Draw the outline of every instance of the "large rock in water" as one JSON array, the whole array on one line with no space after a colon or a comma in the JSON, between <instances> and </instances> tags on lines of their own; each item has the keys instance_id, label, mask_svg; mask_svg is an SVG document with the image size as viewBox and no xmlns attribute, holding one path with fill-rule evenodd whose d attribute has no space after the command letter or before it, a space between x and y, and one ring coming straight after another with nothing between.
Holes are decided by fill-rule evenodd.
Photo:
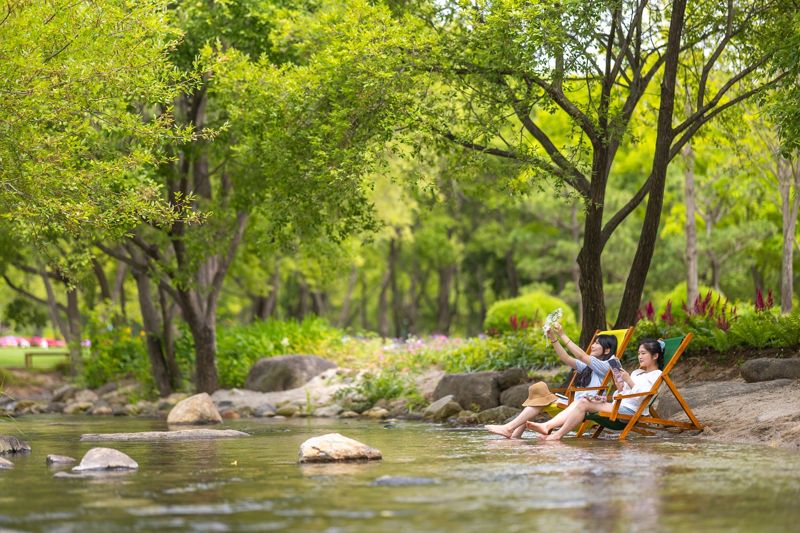
<instances>
[{"instance_id":1,"label":"large rock in water","mask_svg":"<svg viewBox=\"0 0 800 533\"><path fill-rule=\"evenodd\" d=\"M252 366L245 382L245 389L263 392L283 391L300 387L316 376L329 369L337 367L335 363L313 355L288 355L261 359Z\"/></svg>"},{"instance_id":2,"label":"large rock in water","mask_svg":"<svg viewBox=\"0 0 800 533\"><path fill-rule=\"evenodd\" d=\"M480 373L450 374L443 376L436 388L433 397L437 400L451 394L454 400L464 408L476 411L481 411L495 407L499 404L500 389L497 378L498 374L494 372L478 372Z\"/></svg>"},{"instance_id":3,"label":"large rock in water","mask_svg":"<svg viewBox=\"0 0 800 533\"><path fill-rule=\"evenodd\" d=\"M382 459L381 452L364 444L337 433L332 433L309 439L300 445L299 462L305 463L378 460Z\"/></svg>"},{"instance_id":4,"label":"large rock in water","mask_svg":"<svg viewBox=\"0 0 800 533\"><path fill-rule=\"evenodd\" d=\"M210 396L206 393L201 393L189 397L177 403L168 414L167 420L168 424L213 424L222 422L222 418Z\"/></svg>"},{"instance_id":5,"label":"large rock in water","mask_svg":"<svg viewBox=\"0 0 800 533\"><path fill-rule=\"evenodd\" d=\"M742 377L748 382L757 382L770 381L780 379L800 379L800 358L783 359L775 358L760 358L747 361L741 366L740 371Z\"/></svg>"},{"instance_id":6,"label":"large rock in water","mask_svg":"<svg viewBox=\"0 0 800 533\"><path fill-rule=\"evenodd\" d=\"M89 450L82 459L79 465L71 469L75 471L121 469L138 469L138 463L125 454L117 450L110 448L97 447Z\"/></svg>"},{"instance_id":7,"label":"large rock in water","mask_svg":"<svg viewBox=\"0 0 800 533\"><path fill-rule=\"evenodd\" d=\"M30 446L25 442L20 440L16 437L10 436L0 436L0 454L19 453L26 453L31 451Z\"/></svg>"}]
</instances>

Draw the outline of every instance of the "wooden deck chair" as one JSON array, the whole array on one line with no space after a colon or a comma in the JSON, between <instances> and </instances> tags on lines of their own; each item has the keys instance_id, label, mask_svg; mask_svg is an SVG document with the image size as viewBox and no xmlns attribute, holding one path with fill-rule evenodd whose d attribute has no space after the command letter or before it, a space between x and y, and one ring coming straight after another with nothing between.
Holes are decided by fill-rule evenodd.
<instances>
[{"instance_id":1,"label":"wooden deck chair","mask_svg":"<svg viewBox=\"0 0 800 533\"><path fill-rule=\"evenodd\" d=\"M566 401L560 400L547 408L544 411L553 416L565 408L574 400L575 393L581 391L594 391L599 393L606 390L613 382L610 371L605 377L600 387L591 387L579 388L574 385L577 378L577 372L573 372L570 382L566 388L560 388L550 389L554 393L559 393L567 397ZM617 346L616 357L621 358L633 334L635 328L632 326L626 329L610 330L603 331L597 330L592 338L586 351L588 353L596 338L600 335L614 335L617 339Z\"/></svg>"},{"instance_id":2,"label":"wooden deck chair","mask_svg":"<svg viewBox=\"0 0 800 533\"><path fill-rule=\"evenodd\" d=\"M648 434L653 434L649 429L675 429L680 431L691 430L702 431L704 427L697 419L670 377L670 372L678 361L693 337L691 332L682 337L665 339L664 359L665 365L662 373L648 392L617 396L611 413L603 412L590 414L578 429L577 436L581 437L592 421L598 425L592 437L597 439L604 429L610 429L620 431L619 439L624 440L631 431ZM657 397L662 384L666 384L691 422L686 422L660 418L651 405ZM629 415L623 414L618 412L622 398L643 397L643 400L635 414ZM648 406L650 411L649 416L642 415Z\"/></svg>"}]
</instances>

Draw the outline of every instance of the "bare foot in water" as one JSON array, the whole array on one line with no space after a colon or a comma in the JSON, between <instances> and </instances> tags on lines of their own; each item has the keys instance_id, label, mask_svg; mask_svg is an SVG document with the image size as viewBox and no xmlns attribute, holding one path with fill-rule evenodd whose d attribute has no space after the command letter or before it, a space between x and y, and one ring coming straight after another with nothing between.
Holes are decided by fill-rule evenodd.
<instances>
[{"instance_id":1,"label":"bare foot in water","mask_svg":"<svg viewBox=\"0 0 800 533\"><path fill-rule=\"evenodd\" d=\"M533 422L527 422L527 427L541 434L546 436L550 432L545 428L544 424Z\"/></svg>"},{"instance_id":2,"label":"bare foot in water","mask_svg":"<svg viewBox=\"0 0 800 533\"><path fill-rule=\"evenodd\" d=\"M525 426L518 426L511 434L511 438L514 439L520 439L525 430Z\"/></svg>"},{"instance_id":3,"label":"bare foot in water","mask_svg":"<svg viewBox=\"0 0 800 533\"><path fill-rule=\"evenodd\" d=\"M504 426L500 425L484 425L485 429L492 433L502 436L506 438L512 438L512 433L507 430Z\"/></svg>"},{"instance_id":4,"label":"bare foot in water","mask_svg":"<svg viewBox=\"0 0 800 533\"><path fill-rule=\"evenodd\" d=\"M544 435L540 435L540 439L544 441L560 441L561 437L561 436L556 433L552 433L550 434Z\"/></svg>"}]
</instances>

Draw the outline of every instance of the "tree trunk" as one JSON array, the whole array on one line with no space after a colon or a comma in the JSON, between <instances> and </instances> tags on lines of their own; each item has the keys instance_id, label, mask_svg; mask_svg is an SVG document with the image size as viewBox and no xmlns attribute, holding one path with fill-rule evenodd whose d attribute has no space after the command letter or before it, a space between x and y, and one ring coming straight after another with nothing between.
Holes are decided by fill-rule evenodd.
<instances>
[{"instance_id":1,"label":"tree trunk","mask_svg":"<svg viewBox=\"0 0 800 533\"><path fill-rule=\"evenodd\" d=\"M138 297L143 326L146 336L146 346L152 375L161 397L165 397L173 392L172 386L164 354L164 346L162 342L162 329L153 300L149 277L143 272L134 272L134 278L137 284Z\"/></svg>"},{"instance_id":2,"label":"tree trunk","mask_svg":"<svg viewBox=\"0 0 800 533\"><path fill-rule=\"evenodd\" d=\"M791 313L792 309L793 283L793 257L798 210L800 206L800 169L796 168L800 166L800 162L793 164L778 153L778 176L782 213L782 231L783 235L781 281L781 312L785 314ZM792 187L794 183L794 195L792 195Z\"/></svg>"},{"instance_id":3,"label":"tree trunk","mask_svg":"<svg viewBox=\"0 0 800 533\"><path fill-rule=\"evenodd\" d=\"M691 310L695 301L699 295L697 237L696 218L696 202L694 182L695 174L695 159L692 145L689 141L681 151L685 164L684 179L685 177L684 190L685 194L684 199L686 211L686 222L685 226L686 242L685 253L687 284L687 307ZM687 116L691 115L692 110L687 97L686 112Z\"/></svg>"},{"instance_id":4,"label":"tree trunk","mask_svg":"<svg viewBox=\"0 0 800 533\"><path fill-rule=\"evenodd\" d=\"M71 368L73 376L77 376L80 372L82 367L81 322L78 299L78 288L67 288L67 321L69 333L68 345L70 354Z\"/></svg>"},{"instance_id":5,"label":"tree trunk","mask_svg":"<svg viewBox=\"0 0 800 533\"><path fill-rule=\"evenodd\" d=\"M340 310L339 317L337 321L337 325L339 328L343 328L347 322L349 317L352 298L358 278L358 269L354 264L351 268L346 291L342 306Z\"/></svg>"},{"instance_id":6,"label":"tree trunk","mask_svg":"<svg viewBox=\"0 0 800 533\"><path fill-rule=\"evenodd\" d=\"M161 322L162 326L162 343L171 385L173 390L181 389L182 384L182 377L180 368L175 355L173 322L176 310L176 304L169 297L163 289L159 286L159 298L162 318Z\"/></svg>"},{"instance_id":7,"label":"tree trunk","mask_svg":"<svg viewBox=\"0 0 800 533\"><path fill-rule=\"evenodd\" d=\"M452 265L447 265L438 268L439 283L437 299L437 322L436 331L441 334L447 335L451 326L452 316L452 312L450 302L451 285L456 268Z\"/></svg>"},{"instance_id":8,"label":"tree trunk","mask_svg":"<svg viewBox=\"0 0 800 533\"><path fill-rule=\"evenodd\" d=\"M391 297L392 317L395 335L396 338L402 338L405 336L402 310L403 306L403 295L400 293L398 285L398 270L397 265L400 253L400 239L398 230L398 237L390 241L390 258L391 270L390 283Z\"/></svg>"},{"instance_id":9,"label":"tree trunk","mask_svg":"<svg viewBox=\"0 0 800 533\"><path fill-rule=\"evenodd\" d=\"M378 333L383 337L388 337L388 315L387 296L391 273L391 265L389 265L382 280L379 295L377 309L377 325Z\"/></svg>"},{"instance_id":10,"label":"tree trunk","mask_svg":"<svg viewBox=\"0 0 800 533\"><path fill-rule=\"evenodd\" d=\"M369 328L367 309L368 301L368 292L365 272L362 272L360 276L360 292L361 296L360 303L360 316L361 326L363 330L368 330Z\"/></svg>"},{"instance_id":11,"label":"tree trunk","mask_svg":"<svg viewBox=\"0 0 800 533\"><path fill-rule=\"evenodd\" d=\"M584 230L584 242L576 260L580 269L579 287L581 295L582 312L582 330L579 342L581 346L586 346L597 329L605 329L606 324L604 294L601 261L602 246L601 244L602 204L592 202L587 206Z\"/></svg>"},{"instance_id":12,"label":"tree trunk","mask_svg":"<svg viewBox=\"0 0 800 533\"><path fill-rule=\"evenodd\" d=\"M100 289L101 300L107 302L111 300L111 291L108 279L102 266L97 259L92 258L92 263L93 271L98 282L98 285Z\"/></svg>"},{"instance_id":13,"label":"tree trunk","mask_svg":"<svg viewBox=\"0 0 800 533\"><path fill-rule=\"evenodd\" d=\"M195 321L191 321L189 325L195 344L196 366L196 387L198 392L206 392L210 394L218 389L218 376L215 363L216 355L216 335L215 318L210 320L199 322Z\"/></svg>"},{"instance_id":14,"label":"tree trunk","mask_svg":"<svg viewBox=\"0 0 800 533\"><path fill-rule=\"evenodd\" d=\"M571 235L574 242L580 244L580 226L578 216L579 206L579 202L575 201L572 206L571 213ZM577 289L580 285L580 268L576 258L570 270L572 279ZM578 314L577 319L579 324L583 324L583 305L581 291L577 290L577 300ZM485 303L483 306L483 315L485 318Z\"/></svg>"},{"instance_id":15,"label":"tree trunk","mask_svg":"<svg viewBox=\"0 0 800 533\"><path fill-rule=\"evenodd\" d=\"M673 138L672 121L674 108L676 77L679 64L679 55L686 4L686 0L674 0L665 55L665 64L661 86L660 105L657 126L657 135L651 175L652 179L644 222L636 252L628 276L617 320L616 327L626 327L634 323L641 299L654 251L659 229L667 170L670 160L670 152Z\"/></svg>"}]
</instances>

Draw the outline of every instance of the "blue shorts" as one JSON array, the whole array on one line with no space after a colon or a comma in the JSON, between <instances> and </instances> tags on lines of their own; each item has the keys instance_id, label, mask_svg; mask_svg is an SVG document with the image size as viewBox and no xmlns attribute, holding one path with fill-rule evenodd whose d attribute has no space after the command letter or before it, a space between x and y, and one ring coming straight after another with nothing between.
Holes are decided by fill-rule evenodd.
<instances>
[{"instance_id":1,"label":"blue shorts","mask_svg":"<svg viewBox=\"0 0 800 533\"><path fill-rule=\"evenodd\" d=\"M627 406L620 406L618 413L628 415L634 415L636 411Z\"/></svg>"}]
</instances>

